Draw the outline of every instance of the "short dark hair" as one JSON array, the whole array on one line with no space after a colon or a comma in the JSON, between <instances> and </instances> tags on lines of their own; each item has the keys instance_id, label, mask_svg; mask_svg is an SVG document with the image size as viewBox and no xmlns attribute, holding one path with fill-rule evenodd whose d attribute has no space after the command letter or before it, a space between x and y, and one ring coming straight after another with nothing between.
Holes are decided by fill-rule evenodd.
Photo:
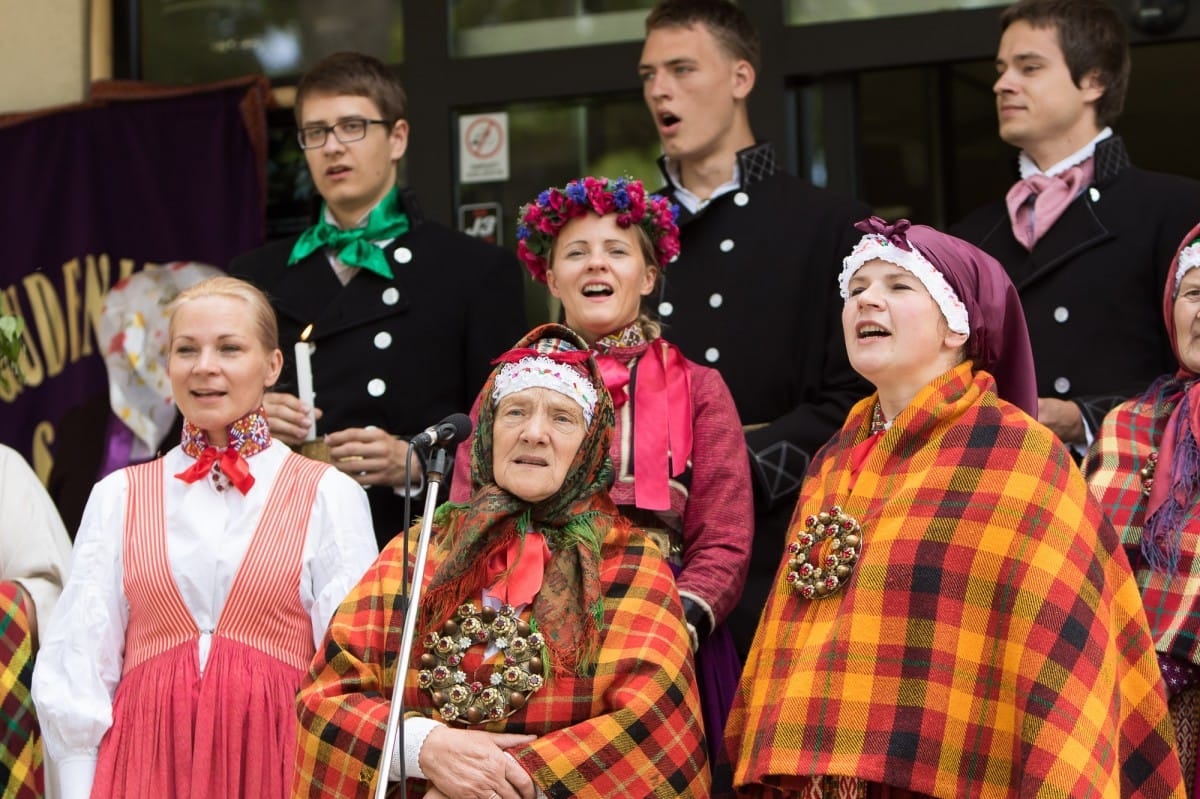
<instances>
[{"instance_id":1,"label":"short dark hair","mask_svg":"<svg viewBox=\"0 0 1200 799\"><path fill-rule=\"evenodd\" d=\"M1024 21L1036 28L1054 28L1073 82L1078 87L1089 72L1096 71L1105 93L1095 102L1096 122L1103 127L1113 124L1123 110L1131 66L1127 30L1116 10L1105 0L1020 0L1003 11L1000 18L1002 32L1016 21Z\"/></svg>"},{"instance_id":2,"label":"short dark hair","mask_svg":"<svg viewBox=\"0 0 1200 799\"><path fill-rule=\"evenodd\" d=\"M757 33L743 10L728 0L663 0L652 9L645 22L646 32L669 27L690 27L701 23L726 51L735 58L749 62L756 72L760 70L761 50Z\"/></svg>"},{"instance_id":3,"label":"short dark hair","mask_svg":"<svg viewBox=\"0 0 1200 799\"><path fill-rule=\"evenodd\" d=\"M346 51L332 54L324 58L307 71L298 84L294 107L297 124L302 124L301 116L303 103L306 96L315 93L366 97L375 103L384 119L390 124L406 117L406 93L398 76L378 59L362 53Z\"/></svg>"}]
</instances>

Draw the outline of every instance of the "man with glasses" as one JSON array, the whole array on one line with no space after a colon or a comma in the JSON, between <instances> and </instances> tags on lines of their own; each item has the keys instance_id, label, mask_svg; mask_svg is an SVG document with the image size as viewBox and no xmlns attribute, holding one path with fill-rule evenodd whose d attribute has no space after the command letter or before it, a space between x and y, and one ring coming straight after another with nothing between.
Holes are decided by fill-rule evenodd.
<instances>
[{"instance_id":1,"label":"man with glasses","mask_svg":"<svg viewBox=\"0 0 1200 799\"><path fill-rule=\"evenodd\" d=\"M397 164L406 152L409 131L403 85L380 61L357 52L334 53L313 67L298 84L295 106L299 143L323 205L318 222L296 238L273 242L233 260L229 271L256 284L268 294L277 313L285 365L276 391L266 394L265 407L274 436L295 447L315 435L327 442L332 463L368 488L378 543L382 547L403 525L403 495L420 490L423 476L407 471L408 438L452 412L466 411L491 369L490 361L526 331L520 269L514 255L421 217L412 191L397 184ZM314 408L299 398L294 344L303 338L314 346L310 351Z\"/></svg>"}]
</instances>

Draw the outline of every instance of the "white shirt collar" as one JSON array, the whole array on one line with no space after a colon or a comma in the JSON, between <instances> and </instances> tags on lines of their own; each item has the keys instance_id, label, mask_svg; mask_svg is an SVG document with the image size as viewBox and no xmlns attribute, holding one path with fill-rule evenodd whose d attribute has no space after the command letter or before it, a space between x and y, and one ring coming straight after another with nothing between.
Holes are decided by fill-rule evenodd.
<instances>
[{"instance_id":1,"label":"white shirt collar","mask_svg":"<svg viewBox=\"0 0 1200 799\"><path fill-rule=\"evenodd\" d=\"M702 199L682 185L679 165L664 155L664 164L666 173L675 190L675 201L691 213L696 213L714 199L727 193L738 190L741 185L741 168L735 156L731 179L717 187L708 199Z\"/></svg>"},{"instance_id":2,"label":"white shirt collar","mask_svg":"<svg viewBox=\"0 0 1200 799\"><path fill-rule=\"evenodd\" d=\"M1024 179L1037 174L1043 174L1047 176L1054 176L1061 173L1093 156L1097 144L1113 135L1111 127L1105 127L1096 137L1079 150L1053 165L1043 172L1023 150L1019 156L1019 167L1021 178Z\"/></svg>"}]
</instances>

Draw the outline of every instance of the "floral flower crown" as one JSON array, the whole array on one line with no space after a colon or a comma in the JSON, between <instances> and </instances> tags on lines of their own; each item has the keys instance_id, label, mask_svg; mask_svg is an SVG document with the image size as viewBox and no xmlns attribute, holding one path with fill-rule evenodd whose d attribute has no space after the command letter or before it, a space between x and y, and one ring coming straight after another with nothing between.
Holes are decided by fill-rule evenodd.
<instances>
[{"instance_id":1,"label":"floral flower crown","mask_svg":"<svg viewBox=\"0 0 1200 799\"><path fill-rule=\"evenodd\" d=\"M564 188L552 187L541 192L534 202L521 206L517 230L518 254L536 281L545 283L549 255L562 228L570 220L590 212L600 215L617 214L617 224L623 228L639 224L653 244L658 265L663 267L679 253L678 207L671 205L667 198L646 194L642 182L631 178L610 179L590 177L570 181Z\"/></svg>"}]
</instances>

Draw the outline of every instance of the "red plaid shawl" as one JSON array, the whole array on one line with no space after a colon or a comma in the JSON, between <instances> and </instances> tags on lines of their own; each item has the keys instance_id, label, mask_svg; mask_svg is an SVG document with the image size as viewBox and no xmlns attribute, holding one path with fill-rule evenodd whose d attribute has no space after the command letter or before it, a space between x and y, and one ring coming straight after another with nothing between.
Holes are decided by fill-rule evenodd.
<instances>
[{"instance_id":1,"label":"red plaid shawl","mask_svg":"<svg viewBox=\"0 0 1200 799\"><path fill-rule=\"evenodd\" d=\"M16 582L0 581L0 795L8 799L36 799L43 795L42 753L30 690L34 662L30 626L24 603L27 594Z\"/></svg>"},{"instance_id":2,"label":"red plaid shawl","mask_svg":"<svg viewBox=\"0 0 1200 799\"><path fill-rule=\"evenodd\" d=\"M1099 436L1084 462L1083 470L1093 493L1119 533L1135 568L1138 582L1142 587L1144 604L1156 649L1180 660L1200 664L1200 645L1196 620L1200 610L1200 595L1195 586L1200 577L1200 562L1195 555L1200 549L1200 504L1193 504L1184 519L1181 534L1178 575L1172 578L1145 565L1140 555L1147 504L1140 472L1162 440L1170 416L1181 395L1176 392L1162 402L1145 399L1130 400L1114 408L1105 418ZM1169 480L1168 468L1164 467L1156 472L1155 479Z\"/></svg>"},{"instance_id":3,"label":"red plaid shawl","mask_svg":"<svg viewBox=\"0 0 1200 799\"><path fill-rule=\"evenodd\" d=\"M556 798L611 799L618 797L707 797L710 784L689 640L682 622L682 611L671 573L655 547L621 520L610 530L601 550L600 578L604 612L598 660L590 676L556 674L520 712L486 729L540 735L533 743L510 750L546 794ZM398 652L403 613L400 592L403 536L389 544L337 612L298 697L300 728L294 797L371 797L384 734L395 671L379 664ZM432 714L428 693L415 689L415 670L410 670L406 706ZM431 544L426 576L437 571L437 548ZM423 795L422 781L412 780L409 794ZM422 651L414 645L414 663Z\"/></svg>"},{"instance_id":4,"label":"red plaid shawl","mask_svg":"<svg viewBox=\"0 0 1200 799\"><path fill-rule=\"evenodd\" d=\"M923 389L865 460L853 490L849 490L851 448L868 435L874 396L854 406L843 429L817 456L803 487L792 529L808 515L838 505L862 524L864 544L861 559L843 590L825 599L805 600L779 575L763 617L726 734L736 765L735 783L748 795L772 795L763 785L799 792L811 781L804 775L845 775L941 797L1184 797L1184 790L1163 692L1137 589L1117 540L1067 453L1046 429L997 396L992 376L963 364Z\"/></svg>"}]
</instances>

